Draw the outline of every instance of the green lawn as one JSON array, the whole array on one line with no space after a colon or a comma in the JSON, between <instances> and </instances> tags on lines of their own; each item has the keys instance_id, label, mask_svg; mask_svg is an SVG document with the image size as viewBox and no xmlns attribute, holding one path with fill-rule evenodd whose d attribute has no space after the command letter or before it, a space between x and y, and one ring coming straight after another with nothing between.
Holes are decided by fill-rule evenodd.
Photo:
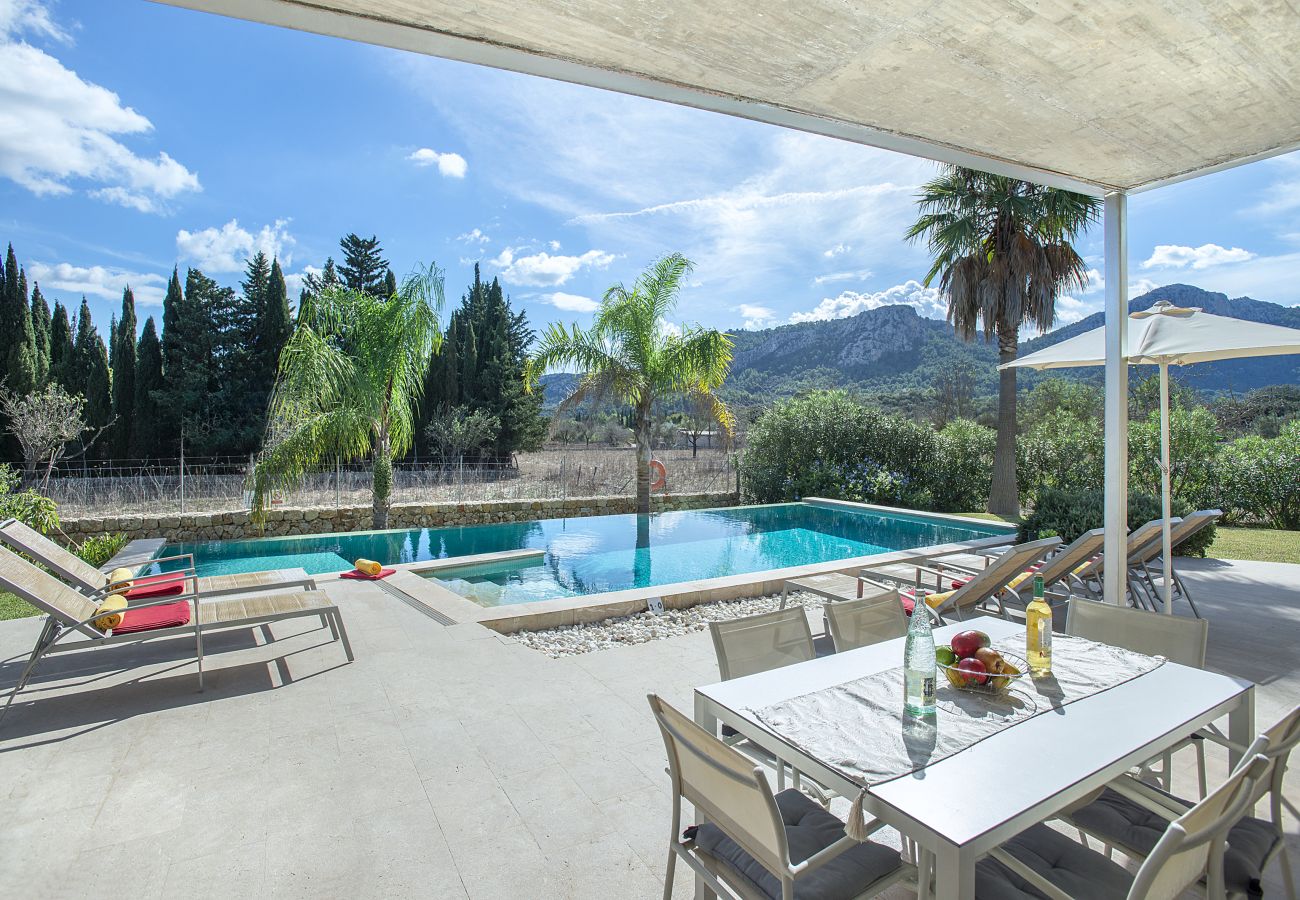
<instances>
[{"instance_id":1,"label":"green lawn","mask_svg":"<svg viewBox=\"0 0 1300 900\"><path fill-rule=\"evenodd\" d=\"M1237 527L1218 527L1216 534L1216 539L1209 549L1207 555L1214 558L1249 560L1269 562L1300 563L1300 531L1291 531L1259 528Z\"/></svg>"},{"instance_id":2,"label":"green lawn","mask_svg":"<svg viewBox=\"0 0 1300 900\"><path fill-rule=\"evenodd\" d=\"M0 592L0 620L5 620L37 615L38 611L29 604L17 597L6 592Z\"/></svg>"},{"instance_id":3,"label":"green lawn","mask_svg":"<svg viewBox=\"0 0 1300 900\"><path fill-rule=\"evenodd\" d=\"M1216 558L1271 562L1300 563L1300 532L1261 528L1219 526L1216 532L1216 539L1207 552L1207 556ZM1017 523L1018 520L983 512L966 512L959 515L985 520Z\"/></svg>"}]
</instances>

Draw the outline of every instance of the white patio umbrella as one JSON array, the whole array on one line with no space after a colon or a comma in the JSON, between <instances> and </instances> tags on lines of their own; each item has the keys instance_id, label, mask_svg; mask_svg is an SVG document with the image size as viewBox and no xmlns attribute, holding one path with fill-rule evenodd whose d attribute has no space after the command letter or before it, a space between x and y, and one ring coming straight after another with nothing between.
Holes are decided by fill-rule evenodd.
<instances>
[{"instance_id":1,"label":"white patio umbrella","mask_svg":"<svg viewBox=\"0 0 1300 900\"><path fill-rule=\"evenodd\" d=\"M1170 531L1171 503L1168 367L1232 358L1300 353L1300 330L1210 314L1196 308L1181 308L1159 300L1150 309L1130 314L1127 361L1130 365L1153 364L1159 366L1161 393L1161 451L1163 534L1163 584L1165 613L1172 613L1170 598L1172 572ZM1105 365L1105 330L1103 326L1000 366L1046 369Z\"/></svg>"}]
</instances>

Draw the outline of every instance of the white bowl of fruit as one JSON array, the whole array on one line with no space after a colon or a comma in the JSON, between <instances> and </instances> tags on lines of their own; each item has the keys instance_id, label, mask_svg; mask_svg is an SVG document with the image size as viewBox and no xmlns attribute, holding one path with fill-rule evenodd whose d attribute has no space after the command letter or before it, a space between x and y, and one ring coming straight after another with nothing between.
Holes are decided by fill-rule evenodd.
<instances>
[{"instance_id":1,"label":"white bowl of fruit","mask_svg":"<svg viewBox=\"0 0 1300 900\"><path fill-rule=\"evenodd\" d=\"M985 693L997 693L1006 691L1016 679L1022 678L1028 669L1027 661L1015 654L991 648L989 636L981 631L971 630L954 634L950 644L936 647L936 664L953 687L962 690Z\"/></svg>"}]
</instances>

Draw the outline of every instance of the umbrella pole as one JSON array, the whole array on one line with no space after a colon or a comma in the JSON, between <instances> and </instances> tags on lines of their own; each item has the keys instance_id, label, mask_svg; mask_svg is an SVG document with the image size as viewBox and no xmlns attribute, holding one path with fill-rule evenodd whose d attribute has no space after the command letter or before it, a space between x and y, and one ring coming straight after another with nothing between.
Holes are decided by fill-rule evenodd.
<instances>
[{"instance_id":1,"label":"umbrella pole","mask_svg":"<svg viewBox=\"0 0 1300 900\"><path fill-rule=\"evenodd\" d=\"M1161 453L1160 466L1162 477L1162 511L1163 517L1162 538L1164 612L1172 615L1172 562L1171 527L1170 413L1168 373L1168 363L1162 362L1159 367L1160 375L1161 410Z\"/></svg>"}]
</instances>

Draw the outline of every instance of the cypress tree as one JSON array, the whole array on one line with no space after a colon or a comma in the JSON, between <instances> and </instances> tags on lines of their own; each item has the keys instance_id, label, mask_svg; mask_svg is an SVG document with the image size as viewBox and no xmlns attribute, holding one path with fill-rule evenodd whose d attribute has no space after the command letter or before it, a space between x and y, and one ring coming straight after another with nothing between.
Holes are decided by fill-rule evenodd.
<instances>
[{"instance_id":1,"label":"cypress tree","mask_svg":"<svg viewBox=\"0 0 1300 900\"><path fill-rule=\"evenodd\" d=\"M136 366L134 390L130 456L145 459L165 454L163 424L160 420L159 400L164 391L162 348L157 333L153 316L147 319L140 339L136 348Z\"/></svg>"},{"instance_id":2,"label":"cypress tree","mask_svg":"<svg viewBox=\"0 0 1300 900\"><path fill-rule=\"evenodd\" d=\"M3 376L5 387L19 395L30 393L36 385L35 343L27 295L25 274L20 270L12 244L9 244L3 271L3 290L0 294L0 346L3 350Z\"/></svg>"},{"instance_id":3,"label":"cypress tree","mask_svg":"<svg viewBox=\"0 0 1300 900\"><path fill-rule=\"evenodd\" d=\"M110 370L114 370L116 365L115 358L118 334L118 322L116 313L112 313L110 321L109 338L107 342L108 354L108 359Z\"/></svg>"},{"instance_id":4,"label":"cypress tree","mask_svg":"<svg viewBox=\"0 0 1300 900\"><path fill-rule=\"evenodd\" d=\"M266 298L258 325L257 345L259 356L259 370L269 389L277 374L280 355L292 332L292 320L287 297L287 286L277 258L272 263Z\"/></svg>"},{"instance_id":5,"label":"cypress tree","mask_svg":"<svg viewBox=\"0 0 1300 900\"><path fill-rule=\"evenodd\" d=\"M31 299L31 308L33 331L36 353L35 359L37 386L42 388L50 381L51 357L51 311L37 284L33 284Z\"/></svg>"},{"instance_id":6,"label":"cypress tree","mask_svg":"<svg viewBox=\"0 0 1300 900\"><path fill-rule=\"evenodd\" d=\"M108 364L107 350L103 341L94 326L87 300L83 297L77 320L77 334L73 350L74 392L83 394L86 401L84 416L87 426L93 429L101 428L112 420L111 376Z\"/></svg>"},{"instance_id":7,"label":"cypress tree","mask_svg":"<svg viewBox=\"0 0 1300 900\"><path fill-rule=\"evenodd\" d=\"M339 241L345 259L338 270L345 286L352 290L362 291L375 296L385 296L386 271L389 267L387 261L383 259L383 252L376 235L364 240L354 233L350 233Z\"/></svg>"},{"instance_id":8,"label":"cypress tree","mask_svg":"<svg viewBox=\"0 0 1300 900\"><path fill-rule=\"evenodd\" d=\"M63 386L68 393L75 393L71 386L73 349L73 334L67 308L56 299L51 319L50 332L50 359L49 374L50 380Z\"/></svg>"},{"instance_id":9,"label":"cypress tree","mask_svg":"<svg viewBox=\"0 0 1300 900\"><path fill-rule=\"evenodd\" d=\"M160 452L170 454L178 444L181 431L181 411L170 403L174 396L173 382L179 382L187 367L182 337L182 315L184 299L177 268L174 267L163 302L161 345L163 382L159 403L159 413L161 417L158 428Z\"/></svg>"},{"instance_id":10,"label":"cypress tree","mask_svg":"<svg viewBox=\"0 0 1300 900\"><path fill-rule=\"evenodd\" d=\"M164 304L164 330L162 336L164 387L159 400L165 423L164 440L169 452L176 452L181 438L197 453L211 452L225 437L226 422L217 417L222 410L216 354L225 351L220 326L233 304L233 290L221 287L196 268L187 271L184 291L178 300Z\"/></svg>"},{"instance_id":11,"label":"cypress tree","mask_svg":"<svg viewBox=\"0 0 1300 900\"><path fill-rule=\"evenodd\" d=\"M391 268L388 268L385 277L384 297L392 297L397 293L398 289L397 281Z\"/></svg>"},{"instance_id":12,"label":"cypress tree","mask_svg":"<svg viewBox=\"0 0 1300 900\"><path fill-rule=\"evenodd\" d=\"M114 455L123 458L130 457L133 442L132 433L135 423L137 363L136 354L136 316L133 292L128 286L123 293L121 317L114 330L114 345L111 362L113 381L113 407L116 418L113 428L112 445Z\"/></svg>"}]
</instances>

